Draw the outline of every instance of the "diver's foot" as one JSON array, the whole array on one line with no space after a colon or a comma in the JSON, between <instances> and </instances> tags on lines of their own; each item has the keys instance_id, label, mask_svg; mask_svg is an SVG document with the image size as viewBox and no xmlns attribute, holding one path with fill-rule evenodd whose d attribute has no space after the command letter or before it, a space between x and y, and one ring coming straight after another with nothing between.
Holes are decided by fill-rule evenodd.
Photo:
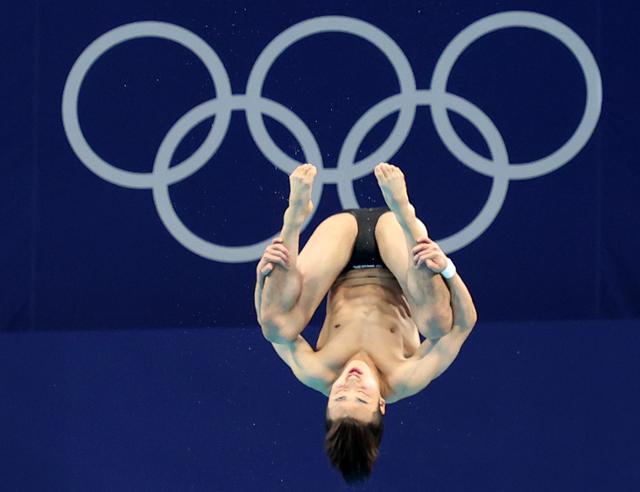
<instances>
[{"instance_id":1,"label":"diver's foot","mask_svg":"<svg viewBox=\"0 0 640 492\"><path fill-rule=\"evenodd\" d=\"M406 184L402 171L396 166L386 163L381 163L376 166L374 171L387 206L393 211L401 225L406 229L411 221L415 221L415 210L409 201Z\"/></svg>"},{"instance_id":2,"label":"diver's foot","mask_svg":"<svg viewBox=\"0 0 640 492\"><path fill-rule=\"evenodd\" d=\"M287 210L288 217L293 223L302 224L304 221L313 210L314 206L311 200L311 192L314 179L317 173L317 169L311 164L302 164L295 169L289 178L290 184L289 206Z\"/></svg>"}]
</instances>

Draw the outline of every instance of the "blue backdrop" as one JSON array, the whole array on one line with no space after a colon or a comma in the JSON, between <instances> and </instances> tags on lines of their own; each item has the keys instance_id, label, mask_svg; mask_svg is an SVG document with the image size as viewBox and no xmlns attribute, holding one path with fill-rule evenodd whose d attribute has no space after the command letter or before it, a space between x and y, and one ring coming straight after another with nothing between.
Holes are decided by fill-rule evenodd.
<instances>
[{"instance_id":1,"label":"blue backdrop","mask_svg":"<svg viewBox=\"0 0 640 492\"><path fill-rule=\"evenodd\" d=\"M638 316L640 267L634 253L639 240L636 193L640 179L635 160L637 72L629 57L637 39L634 28L623 23L637 11L635 5L573 2L407 2L392 6L368 2L323 2L316 5L222 2L110 2L106 4L43 1L16 12L14 45L7 46L6 102L10 117L4 121L9 144L3 147L3 276L8 286L0 307L0 325L4 330L253 325L252 293L256 260L267 242L279 231L288 191L287 174L297 162L313 161L322 171L316 186L316 212L304 231L303 242L322 218L350 206L374 206L384 203L371 170L380 161L394 162L404 170L418 214L456 260L476 299L482 320L560 319ZM189 111L210 100L199 115Z\"/></svg>"},{"instance_id":2,"label":"blue backdrop","mask_svg":"<svg viewBox=\"0 0 640 492\"><path fill-rule=\"evenodd\" d=\"M637 3L596 0L351 2L129 1L92 2L29 0L6 6L3 83L0 278L1 468L16 490L110 490L299 490L305 476L318 476L317 491L339 487L336 477L322 472L321 433L322 398L297 384L259 333L253 309L255 266L261 253L280 228L288 192L288 174L298 162L313 162L320 169L314 189L315 213L303 231L302 245L323 218L344 208L384 204L371 168L382 160L401 166L419 216L456 263L475 300L481 322L458 360L434 387L389 413L378 481L372 487L400 490L448 489L539 490L637 488L638 435L637 368L640 285L637 142L639 100ZM324 312L321 306L307 334L313 342ZM411 480L401 460L418 473ZM249 411L257 403L270 412Z\"/></svg>"}]
</instances>

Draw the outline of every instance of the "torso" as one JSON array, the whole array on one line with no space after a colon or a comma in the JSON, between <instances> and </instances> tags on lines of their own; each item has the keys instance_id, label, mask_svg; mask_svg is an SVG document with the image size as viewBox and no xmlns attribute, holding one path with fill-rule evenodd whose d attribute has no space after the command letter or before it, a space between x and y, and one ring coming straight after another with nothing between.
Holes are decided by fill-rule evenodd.
<instances>
[{"instance_id":1,"label":"torso","mask_svg":"<svg viewBox=\"0 0 640 492\"><path fill-rule=\"evenodd\" d=\"M328 294L326 309L326 317L316 344L316 355L326 368L337 374L348 360L358 352L364 352L369 355L380 372L385 384L383 396L391 401L398 395L394 387L401 382L396 379L403 365L414 356L420 345L420 339L417 327L411 318L410 308L399 284L391 272L383 268L368 268L356 270L350 270L336 279Z\"/></svg>"}]
</instances>

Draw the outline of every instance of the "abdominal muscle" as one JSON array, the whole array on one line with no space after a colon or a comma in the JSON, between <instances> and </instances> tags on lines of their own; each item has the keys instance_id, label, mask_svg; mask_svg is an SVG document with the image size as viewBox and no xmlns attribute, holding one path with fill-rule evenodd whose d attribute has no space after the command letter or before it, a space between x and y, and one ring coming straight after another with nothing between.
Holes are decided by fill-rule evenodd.
<instances>
[{"instance_id":1,"label":"abdominal muscle","mask_svg":"<svg viewBox=\"0 0 640 492\"><path fill-rule=\"evenodd\" d=\"M420 340L417 327L411 318L410 310L399 284L391 272L383 268L368 268L357 270L351 270L339 277L329 291L326 310L326 317L318 338L316 346L317 354L326 367L334 371L339 371L351 357L360 352L367 352L389 384L393 387L393 374L397 372L400 366L415 354L420 344Z\"/></svg>"}]
</instances>

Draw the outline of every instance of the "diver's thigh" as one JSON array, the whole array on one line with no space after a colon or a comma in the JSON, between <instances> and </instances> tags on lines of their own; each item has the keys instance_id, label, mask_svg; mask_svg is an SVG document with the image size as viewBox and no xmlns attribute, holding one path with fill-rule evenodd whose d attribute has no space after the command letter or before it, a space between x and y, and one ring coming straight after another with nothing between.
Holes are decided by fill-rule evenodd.
<instances>
[{"instance_id":1,"label":"diver's thigh","mask_svg":"<svg viewBox=\"0 0 640 492\"><path fill-rule=\"evenodd\" d=\"M409 265L409 258L410 252L404 232L393 212L385 212L379 219L376 225L375 232L376 240L380 254L385 264L404 288L403 284L406 278Z\"/></svg>"},{"instance_id":2,"label":"diver's thigh","mask_svg":"<svg viewBox=\"0 0 640 492\"><path fill-rule=\"evenodd\" d=\"M355 217L349 213L338 213L327 218L318 225L298 256L297 267L301 274L303 283L299 304L312 314L320 303L337 277L347 264L351 256L357 233L357 223Z\"/></svg>"}]
</instances>

